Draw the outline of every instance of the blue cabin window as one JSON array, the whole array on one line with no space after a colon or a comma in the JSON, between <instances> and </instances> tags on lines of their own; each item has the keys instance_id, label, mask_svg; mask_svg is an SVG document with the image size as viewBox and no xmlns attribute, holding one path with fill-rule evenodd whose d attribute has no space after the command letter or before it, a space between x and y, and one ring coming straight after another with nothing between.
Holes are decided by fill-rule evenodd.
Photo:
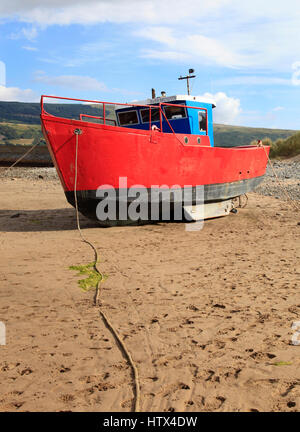
<instances>
[{"instance_id":1,"label":"blue cabin window","mask_svg":"<svg viewBox=\"0 0 300 432\"><path fill-rule=\"evenodd\" d=\"M199 120L199 130L202 132L207 132L207 116L205 111L200 111L198 112Z\"/></svg>"},{"instance_id":2,"label":"blue cabin window","mask_svg":"<svg viewBox=\"0 0 300 432\"><path fill-rule=\"evenodd\" d=\"M149 113L150 109L142 109L140 112L143 124L144 123L149 123L150 118L150 114ZM161 121L160 120L159 108L152 108L151 111L151 122Z\"/></svg>"},{"instance_id":3,"label":"blue cabin window","mask_svg":"<svg viewBox=\"0 0 300 432\"><path fill-rule=\"evenodd\" d=\"M130 125L134 125L139 124L139 122L138 115L136 110L129 110L131 111L119 112L118 114L118 118L120 126Z\"/></svg>"},{"instance_id":4,"label":"blue cabin window","mask_svg":"<svg viewBox=\"0 0 300 432\"><path fill-rule=\"evenodd\" d=\"M164 109L167 119L174 119L172 120L178 119L185 118L187 117L186 113L186 109L183 107L177 106L179 107L173 106L165 106Z\"/></svg>"}]
</instances>

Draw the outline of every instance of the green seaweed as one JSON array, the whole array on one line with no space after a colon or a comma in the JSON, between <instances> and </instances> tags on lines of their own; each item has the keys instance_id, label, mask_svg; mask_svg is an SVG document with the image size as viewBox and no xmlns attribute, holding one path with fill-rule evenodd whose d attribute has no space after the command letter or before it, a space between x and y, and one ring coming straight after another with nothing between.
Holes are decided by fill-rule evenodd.
<instances>
[{"instance_id":1,"label":"green seaweed","mask_svg":"<svg viewBox=\"0 0 300 432\"><path fill-rule=\"evenodd\" d=\"M287 362L281 361L282 362L277 362L272 365L276 366L291 366L292 364L291 362Z\"/></svg>"},{"instance_id":2,"label":"green seaweed","mask_svg":"<svg viewBox=\"0 0 300 432\"><path fill-rule=\"evenodd\" d=\"M69 268L70 270L79 271L78 275L86 275L87 277L78 281L78 283L81 289L85 292L89 291L92 289L96 289L98 284L105 281L106 280L108 276L97 272L94 267L94 263L90 263L85 265L71 266Z\"/></svg>"}]
</instances>

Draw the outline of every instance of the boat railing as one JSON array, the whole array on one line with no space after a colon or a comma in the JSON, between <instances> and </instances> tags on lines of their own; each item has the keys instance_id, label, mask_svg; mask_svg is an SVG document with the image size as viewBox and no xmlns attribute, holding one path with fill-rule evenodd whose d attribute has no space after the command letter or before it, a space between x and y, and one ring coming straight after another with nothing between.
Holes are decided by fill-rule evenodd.
<instances>
[{"instance_id":1,"label":"boat railing","mask_svg":"<svg viewBox=\"0 0 300 432\"><path fill-rule=\"evenodd\" d=\"M113 119L108 118L106 115L106 110L107 106L122 107L126 107L149 108L149 130L152 131L152 123L158 123L152 120L152 109L159 110L159 119L160 127L159 131L163 132L164 118L170 129L175 135L177 134L172 127L163 107L166 106L171 106L179 108L179 107L204 111L206 120L206 137L208 134L208 110L205 108L196 106L192 106L181 104L175 104L163 102L156 105L151 105L147 104L143 105L142 104L111 102L73 98L64 97L49 95L42 95L40 103L41 109L41 114L53 116L54 115L47 112L44 107L44 98L57 99L67 101L82 102L85 104L97 104L102 105L102 116L95 116L87 114L79 114L80 121L84 121L82 117L90 118L99 119L103 121L103 125L108 125L109 122L113 122L115 127L118 123Z\"/></svg>"},{"instance_id":2,"label":"boat railing","mask_svg":"<svg viewBox=\"0 0 300 432\"><path fill-rule=\"evenodd\" d=\"M85 114L80 114L80 116L79 116L81 121L84 121L83 117L84 118L89 118L101 120L104 120L103 116L96 116ZM112 119L107 119L106 117L106 122L112 122L115 127L117 124L116 120Z\"/></svg>"}]
</instances>

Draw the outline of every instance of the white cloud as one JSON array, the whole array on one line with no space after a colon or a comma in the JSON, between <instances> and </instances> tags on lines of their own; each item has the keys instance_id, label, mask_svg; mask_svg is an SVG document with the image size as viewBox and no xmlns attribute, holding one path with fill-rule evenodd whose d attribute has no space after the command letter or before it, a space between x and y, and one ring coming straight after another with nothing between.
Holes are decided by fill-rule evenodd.
<instances>
[{"instance_id":1,"label":"white cloud","mask_svg":"<svg viewBox=\"0 0 300 432\"><path fill-rule=\"evenodd\" d=\"M30 41L32 41L37 37L38 33L36 27L27 27L29 28L23 27L19 32L13 33L8 37L11 39L18 39L25 38L29 40Z\"/></svg>"},{"instance_id":2,"label":"white cloud","mask_svg":"<svg viewBox=\"0 0 300 432\"><path fill-rule=\"evenodd\" d=\"M186 47L192 56L197 56L199 60L202 58L205 60L212 61L220 65L224 65L232 67L241 66L247 63L247 60L240 54L231 49L227 44L222 42L223 41L197 34L192 34L185 39L181 45L182 50Z\"/></svg>"},{"instance_id":3,"label":"white cloud","mask_svg":"<svg viewBox=\"0 0 300 432\"><path fill-rule=\"evenodd\" d=\"M291 79L284 78L280 78L266 75L268 76L237 76L216 80L215 79L214 84L221 86L232 86L236 85L238 86L242 85L244 86L251 85L260 85L264 86L269 85L291 85Z\"/></svg>"},{"instance_id":4,"label":"white cloud","mask_svg":"<svg viewBox=\"0 0 300 432\"><path fill-rule=\"evenodd\" d=\"M135 33L136 35L158 42L164 46L166 46L166 50L144 50L141 56L146 57L157 58L163 60L188 60L200 63L215 63L232 67L246 63L246 60L226 47L222 42L212 38L198 34L181 34L168 28L162 27L149 27Z\"/></svg>"},{"instance_id":5,"label":"white cloud","mask_svg":"<svg viewBox=\"0 0 300 432\"><path fill-rule=\"evenodd\" d=\"M134 32L135 35L141 37L162 43L171 46L175 44L176 44L176 38L174 37L172 33L172 29L167 27L155 26L157 27L146 27L137 31Z\"/></svg>"},{"instance_id":6,"label":"white cloud","mask_svg":"<svg viewBox=\"0 0 300 432\"><path fill-rule=\"evenodd\" d=\"M159 59L165 61L171 60L172 61L181 61L186 62L184 61L189 61L190 57L187 53L185 53L174 51L163 51L148 49L149 50L146 49L141 52L141 57L146 58Z\"/></svg>"},{"instance_id":7,"label":"white cloud","mask_svg":"<svg viewBox=\"0 0 300 432\"><path fill-rule=\"evenodd\" d=\"M178 22L196 15L200 16L213 11L230 2L232 0L212 0L208 1L200 0L186 0L183 8L182 0L173 0L171 6L169 2L158 0L86 0L83 4L82 0L44 0L42 3L37 0L10 0L12 1L0 4L0 16L6 17L11 16L17 16L20 20L44 25L77 23L80 24L93 24L101 22L128 22L169 23Z\"/></svg>"},{"instance_id":8,"label":"white cloud","mask_svg":"<svg viewBox=\"0 0 300 432\"><path fill-rule=\"evenodd\" d=\"M290 64L300 59L300 15L299 0L286 0L284 3L278 0L266 1L255 0L245 2L234 0L230 0L226 3L219 4L219 8L208 13L199 6L199 10L187 20L183 20L183 25L172 26L174 32L170 31L171 24L167 20L164 31L160 26L152 26L134 34L160 44L151 53L152 59L155 55L159 59L164 59L164 53L172 52L175 59L177 53L180 60L184 54L197 64L210 63L223 66L246 69L250 68L255 70L272 69L280 71L291 72ZM291 85L291 81L286 80L285 84ZM281 80L280 84L284 84Z\"/></svg>"},{"instance_id":9,"label":"white cloud","mask_svg":"<svg viewBox=\"0 0 300 432\"><path fill-rule=\"evenodd\" d=\"M23 35L24 33L25 38L31 41L35 39L37 36L37 29L34 27L30 27L32 28L23 28L22 31Z\"/></svg>"},{"instance_id":10,"label":"white cloud","mask_svg":"<svg viewBox=\"0 0 300 432\"><path fill-rule=\"evenodd\" d=\"M0 60L0 86L5 86L6 84L6 66L4 62Z\"/></svg>"},{"instance_id":11,"label":"white cloud","mask_svg":"<svg viewBox=\"0 0 300 432\"><path fill-rule=\"evenodd\" d=\"M292 70L294 71L292 77L292 84L296 86L299 86L300 84L300 61L296 61L292 66Z\"/></svg>"},{"instance_id":12,"label":"white cloud","mask_svg":"<svg viewBox=\"0 0 300 432\"><path fill-rule=\"evenodd\" d=\"M281 128L289 129L287 128L293 129L293 126L287 126L283 121L283 117L282 111L286 109L283 107L277 107L270 110L244 111L242 112L241 117L239 123L245 126L247 125L251 127L259 127L263 128L267 127L273 129L283 129Z\"/></svg>"},{"instance_id":13,"label":"white cloud","mask_svg":"<svg viewBox=\"0 0 300 432\"><path fill-rule=\"evenodd\" d=\"M300 60L300 15L299 0L254 0L243 2L239 0L184 0L174 0L170 2L158 0L88 0L43 0L12 0L0 3L0 17L22 21L32 24L33 28L24 30L22 35L28 38L35 38L34 29L56 24L63 25L75 24L86 25L106 22L123 23L134 23L136 27L134 36L148 40L149 46L145 46L141 54L144 57L172 60L194 60L196 64L209 63L227 67L261 69L272 68L284 71L290 70L290 65Z\"/></svg>"},{"instance_id":14,"label":"white cloud","mask_svg":"<svg viewBox=\"0 0 300 432\"><path fill-rule=\"evenodd\" d=\"M217 107L213 110L214 122L224 124L229 124L233 125L238 123L239 117L242 112L239 99L227 96L224 92L219 92L215 94L210 93L206 93L200 96L205 100L213 100Z\"/></svg>"},{"instance_id":15,"label":"white cloud","mask_svg":"<svg viewBox=\"0 0 300 432\"><path fill-rule=\"evenodd\" d=\"M38 48L31 46L23 46L22 48L28 51L38 51Z\"/></svg>"},{"instance_id":16,"label":"white cloud","mask_svg":"<svg viewBox=\"0 0 300 432\"><path fill-rule=\"evenodd\" d=\"M300 59L300 35L298 30L300 26L300 16L296 19L291 17L287 24L281 25L277 22L263 22L257 17L259 23L253 23L253 28L245 17L239 21L231 23L227 22L225 14L224 20L211 18L211 23L207 26L202 26L199 31L199 25L188 26L187 21L183 29L179 26L174 28L157 26L151 26L139 31L135 31L133 35L147 39L157 44L157 48L149 50L144 49L141 55L161 59L170 59L169 52L173 53L172 57L176 59L176 53L179 60L184 57L193 61L197 64L213 64L233 68L262 70L268 68L275 68L279 70L290 70L290 65L296 55Z\"/></svg>"},{"instance_id":17,"label":"white cloud","mask_svg":"<svg viewBox=\"0 0 300 432\"><path fill-rule=\"evenodd\" d=\"M9 87L1 86L0 84L0 100L3 101L8 101L29 102L36 102L40 99L39 98L35 93L35 92L30 89L25 89L25 90L15 87Z\"/></svg>"},{"instance_id":18,"label":"white cloud","mask_svg":"<svg viewBox=\"0 0 300 432\"><path fill-rule=\"evenodd\" d=\"M108 91L104 83L101 82L94 78L87 76L72 75L50 76L45 75L42 71L36 73L34 80L49 85L54 86L58 86L75 89L81 91Z\"/></svg>"},{"instance_id":19,"label":"white cloud","mask_svg":"<svg viewBox=\"0 0 300 432\"><path fill-rule=\"evenodd\" d=\"M91 0L49 0L12 0L0 3L0 17L14 16L27 21L53 24L56 17L56 24L60 23L67 24L71 22L82 23L90 23L107 21L116 22L134 22L138 19L144 22L163 23L170 23L196 17L201 18L213 14L226 20L226 11L229 15L231 24L235 26L235 20L241 20L247 18L248 21L255 20L259 17L271 19L278 19L282 20L299 17L299 0L264 0L254 0L241 2L240 0L185 0L184 5L181 0L173 0L172 3L159 0ZM81 15L76 15L75 11L80 11ZM209 24L203 20L203 26Z\"/></svg>"}]
</instances>

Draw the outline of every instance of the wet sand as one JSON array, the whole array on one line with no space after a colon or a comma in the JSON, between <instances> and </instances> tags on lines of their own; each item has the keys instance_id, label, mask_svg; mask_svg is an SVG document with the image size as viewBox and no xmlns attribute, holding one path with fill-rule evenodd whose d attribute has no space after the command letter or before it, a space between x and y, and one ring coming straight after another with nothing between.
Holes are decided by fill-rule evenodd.
<instances>
[{"instance_id":1,"label":"wet sand","mask_svg":"<svg viewBox=\"0 0 300 432\"><path fill-rule=\"evenodd\" d=\"M299 293L300 271L300 215L280 200L251 193L247 208L225 218L208 221L201 232L186 232L184 224L161 224L132 227L101 228L83 217L81 223L86 238L94 243L101 257L100 269L110 276L102 286L101 299L104 310L125 341L139 370L141 385L141 410L149 411L300 411L300 347L292 344L292 323L300 320L300 297ZM131 411L134 401L133 382L130 368L100 316L98 308L92 305L93 292L85 293L79 289L77 273L69 270L69 266L90 263L94 253L80 240L76 227L74 211L66 201L58 180L7 178L0 182L1 263L0 268L0 320L7 325L7 345L0 347L0 411Z\"/></svg>"}]
</instances>

